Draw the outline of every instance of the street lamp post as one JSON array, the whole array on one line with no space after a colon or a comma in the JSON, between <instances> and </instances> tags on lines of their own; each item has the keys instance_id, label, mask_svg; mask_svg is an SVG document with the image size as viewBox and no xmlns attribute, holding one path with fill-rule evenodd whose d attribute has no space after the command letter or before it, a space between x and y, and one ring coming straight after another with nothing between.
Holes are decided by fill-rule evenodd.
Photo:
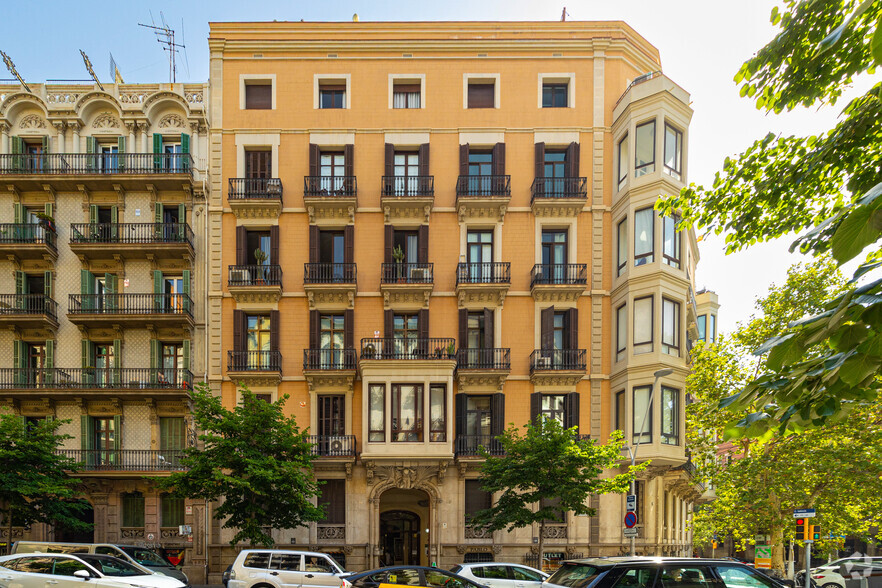
<instances>
[{"instance_id":1,"label":"street lamp post","mask_svg":"<svg viewBox=\"0 0 882 588\"><path fill-rule=\"evenodd\" d=\"M660 379L673 373L673 369L663 369L655 372L653 384L650 391L647 407L643 419L640 430L641 438L648 418L652 409L655 390ZM636 458L640 443L633 444L634 434L632 430L632 437L633 451L630 445L628 447L632 469L636 464ZM632 557L636 556L636 539L633 535L630 539L630 554ZM631 495L636 495L636 481L632 478L630 485L630 491Z\"/></svg>"}]
</instances>

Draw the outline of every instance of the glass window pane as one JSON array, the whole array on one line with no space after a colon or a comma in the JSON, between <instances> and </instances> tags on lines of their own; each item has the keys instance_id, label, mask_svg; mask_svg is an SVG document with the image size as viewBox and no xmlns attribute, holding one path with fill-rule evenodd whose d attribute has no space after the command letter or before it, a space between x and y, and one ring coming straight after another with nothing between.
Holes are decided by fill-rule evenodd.
<instances>
[{"instance_id":1,"label":"glass window pane","mask_svg":"<svg viewBox=\"0 0 882 588\"><path fill-rule=\"evenodd\" d=\"M643 175L654 171L655 143L655 121L651 121L636 127L635 162L635 176L639 177Z\"/></svg>"},{"instance_id":2,"label":"glass window pane","mask_svg":"<svg viewBox=\"0 0 882 588\"><path fill-rule=\"evenodd\" d=\"M617 309L616 318L616 328L617 330L616 341L617 361L621 360L626 349L627 343L627 309L626 305L622 305Z\"/></svg>"},{"instance_id":3,"label":"glass window pane","mask_svg":"<svg viewBox=\"0 0 882 588\"><path fill-rule=\"evenodd\" d=\"M627 135L618 143L618 176L619 188L626 181L628 174L628 138Z\"/></svg>"},{"instance_id":4,"label":"glass window pane","mask_svg":"<svg viewBox=\"0 0 882 588\"><path fill-rule=\"evenodd\" d=\"M648 412L651 389L650 385L633 388L633 417L632 430L634 431L633 442L638 443L651 442L652 420L651 408Z\"/></svg>"},{"instance_id":5,"label":"glass window pane","mask_svg":"<svg viewBox=\"0 0 882 588\"><path fill-rule=\"evenodd\" d=\"M635 245L635 266L651 263L654 258L654 227L655 211L651 208L646 208L635 212L635 233L634 237Z\"/></svg>"},{"instance_id":6,"label":"glass window pane","mask_svg":"<svg viewBox=\"0 0 882 588\"><path fill-rule=\"evenodd\" d=\"M623 219L618 225L617 236L617 269L618 275L621 275L627 266L628 253L627 248L627 219Z\"/></svg>"},{"instance_id":7,"label":"glass window pane","mask_svg":"<svg viewBox=\"0 0 882 588\"><path fill-rule=\"evenodd\" d=\"M698 339L704 341L706 340L706 315L699 315L697 321Z\"/></svg>"},{"instance_id":8,"label":"glass window pane","mask_svg":"<svg viewBox=\"0 0 882 588\"><path fill-rule=\"evenodd\" d=\"M634 300L634 315L633 336L634 354L651 351L653 330L653 297L645 297ZM648 345L648 349L640 349L641 345Z\"/></svg>"},{"instance_id":9,"label":"glass window pane","mask_svg":"<svg viewBox=\"0 0 882 588\"><path fill-rule=\"evenodd\" d=\"M430 441L435 442L441 442L446 441L446 387L442 385L432 385L430 389Z\"/></svg>"},{"instance_id":10,"label":"glass window pane","mask_svg":"<svg viewBox=\"0 0 882 588\"><path fill-rule=\"evenodd\" d=\"M385 385L381 384L371 384L369 387L369 441L374 442L381 442L385 441Z\"/></svg>"},{"instance_id":11,"label":"glass window pane","mask_svg":"<svg viewBox=\"0 0 882 588\"><path fill-rule=\"evenodd\" d=\"M662 387L662 410L661 439L663 444L676 445L679 443L678 433L679 415L679 391L671 388Z\"/></svg>"}]
</instances>

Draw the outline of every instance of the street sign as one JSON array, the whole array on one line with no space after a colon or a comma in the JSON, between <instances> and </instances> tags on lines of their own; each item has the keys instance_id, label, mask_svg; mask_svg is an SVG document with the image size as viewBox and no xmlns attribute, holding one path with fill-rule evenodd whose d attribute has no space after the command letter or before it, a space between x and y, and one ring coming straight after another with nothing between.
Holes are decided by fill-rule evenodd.
<instances>
[{"instance_id":1,"label":"street sign","mask_svg":"<svg viewBox=\"0 0 882 588\"><path fill-rule=\"evenodd\" d=\"M624 528L623 531L623 535L626 537L637 537L638 535L638 530L635 528Z\"/></svg>"},{"instance_id":2,"label":"street sign","mask_svg":"<svg viewBox=\"0 0 882 588\"><path fill-rule=\"evenodd\" d=\"M626 511L631 512L635 512L637 509L637 495L626 495Z\"/></svg>"},{"instance_id":3,"label":"street sign","mask_svg":"<svg viewBox=\"0 0 882 588\"><path fill-rule=\"evenodd\" d=\"M802 518L815 517L816 513L815 509L794 509L793 514L794 518Z\"/></svg>"},{"instance_id":4,"label":"street sign","mask_svg":"<svg viewBox=\"0 0 882 588\"><path fill-rule=\"evenodd\" d=\"M627 512L624 518L624 523L625 527L630 528L634 527L637 522L637 518L635 512Z\"/></svg>"},{"instance_id":5,"label":"street sign","mask_svg":"<svg viewBox=\"0 0 882 588\"><path fill-rule=\"evenodd\" d=\"M754 564L756 568L767 569L771 569L772 557L772 547L767 545L756 545L755 550L755 560Z\"/></svg>"}]
</instances>

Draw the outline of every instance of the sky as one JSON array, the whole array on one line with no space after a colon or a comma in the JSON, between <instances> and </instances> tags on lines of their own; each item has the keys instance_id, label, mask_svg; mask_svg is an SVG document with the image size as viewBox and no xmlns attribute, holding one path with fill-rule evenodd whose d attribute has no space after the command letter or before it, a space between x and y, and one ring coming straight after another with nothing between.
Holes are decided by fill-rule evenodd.
<instances>
[{"instance_id":1,"label":"sky","mask_svg":"<svg viewBox=\"0 0 882 588\"><path fill-rule=\"evenodd\" d=\"M126 83L169 81L168 58L151 31L138 25L165 22L177 31L175 41L187 44L178 59L178 82L204 82L208 75L208 21L277 20L350 21L357 12L361 21L454 20L559 20L565 5L569 20L623 20L659 49L664 73L690 93L694 112L689 131L688 182L709 185L726 156L737 154L768 132L803 135L820 132L832 126L845 100L837 107L824 110L808 109L777 116L758 112L750 100L740 98L733 78L742 63L775 36L769 17L774 0L560 0L556 2L528 0L447 0L440 2L262 0L258 2L238 0L192 0L173 2L34 0L25 3L2 0L4 25L0 48L9 54L26 81L89 80L78 49L86 51L101 81L110 81L109 56L111 52ZM721 302L719 329L726 333L754 312L754 298L765 294L771 283L782 283L788 266L805 258L786 252L791 238L753 246L739 254L724 255L721 238L711 237L702 240L695 286L716 291ZM860 87L844 96L858 94Z\"/></svg>"}]
</instances>

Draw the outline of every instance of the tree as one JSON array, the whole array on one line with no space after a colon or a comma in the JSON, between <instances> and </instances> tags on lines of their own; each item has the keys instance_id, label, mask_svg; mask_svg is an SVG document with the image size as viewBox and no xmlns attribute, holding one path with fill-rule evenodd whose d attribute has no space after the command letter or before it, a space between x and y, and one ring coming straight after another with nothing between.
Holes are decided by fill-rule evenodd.
<instances>
[{"instance_id":1,"label":"tree","mask_svg":"<svg viewBox=\"0 0 882 588\"><path fill-rule=\"evenodd\" d=\"M224 407L220 398L214 395L204 384L199 384L192 393L194 417L203 447L186 449L181 463L185 469L157 481L160 487L183 497L210 500L224 499L214 510L214 518L223 522L223 528L237 529L231 545L247 539L252 545L273 546L273 540L265 528L292 529L323 518L323 509L314 505L312 499L320 494L312 469L312 448L305 430L300 430L294 418L285 416L282 410L288 395L273 403L261 400L246 388L241 389L241 401L232 411Z\"/></svg>"},{"instance_id":2,"label":"tree","mask_svg":"<svg viewBox=\"0 0 882 588\"><path fill-rule=\"evenodd\" d=\"M868 282L826 301L817 314L792 323L788 329L757 347L756 354L766 356L767 374L745 383L743 388L719 404L739 410L755 407L737 433L759 435L773 426L785 431L843 421L857 405L870 405L879 397L880 381L876 373L882 365L882 280L866 274L882 268L882 251L877 245L882 232L882 184L879 180L882 151L882 84L877 84L864 95L851 101L843 110L840 122L826 133L805 137L765 135L735 159L727 158L711 188L690 185L677 196L660 200L658 207L665 215L680 211L684 225L693 224L706 231L726 234L727 251L734 252L757 242L804 231L791 247L816 255L830 252L839 265L858 256L869 245L871 251L852 279ZM775 6L770 19L782 32L741 67L734 80L741 85L741 95L755 100L757 108L776 113L799 107L833 105L856 77L872 73L882 61L882 3L873 0L809 0L784 0L784 11ZM811 353L822 340L828 346L820 353Z\"/></svg>"},{"instance_id":3,"label":"tree","mask_svg":"<svg viewBox=\"0 0 882 588\"><path fill-rule=\"evenodd\" d=\"M90 507L87 502L77 498L79 480L68 475L77 471L78 463L57 451L63 442L71 436L57 433L58 426L66 422L48 418L26 422L23 417L7 413L0 413L0 507L8 534L7 552L11 547L13 525L27 527L39 522L62 525L75 530L89 530L93 525L81 521L78 514Z\"/></svg>"},{"instance_id":4,"label":"tree","mask_svg":"<svg viewBox=\"0 0 882 588\"><path fill-rule=\"evenodd\" d=\"M470 525L494 531L505 528L509 530L539 523L538 549L540 566L544 555L544 531L546 522L557 519L560 512L572 511L577 515L593 516L596 512L588 506L588 500L592 494L626 491L635 473L644 470L648 462L611 477L600 479L604 470L618 468L621 460L622 434L619 430L611 434L607 444L601 445L588 438L578 436L576 428L566 429L557 420L540 418L535 422L526 426L523 435L513 426L497 437L504 455L497 457L490 456L485 447L480 450L485 460L479 478L483 490L492 493L501 493L493 506L477 513L469 521Z\"/></svg>"}]
</instances>

